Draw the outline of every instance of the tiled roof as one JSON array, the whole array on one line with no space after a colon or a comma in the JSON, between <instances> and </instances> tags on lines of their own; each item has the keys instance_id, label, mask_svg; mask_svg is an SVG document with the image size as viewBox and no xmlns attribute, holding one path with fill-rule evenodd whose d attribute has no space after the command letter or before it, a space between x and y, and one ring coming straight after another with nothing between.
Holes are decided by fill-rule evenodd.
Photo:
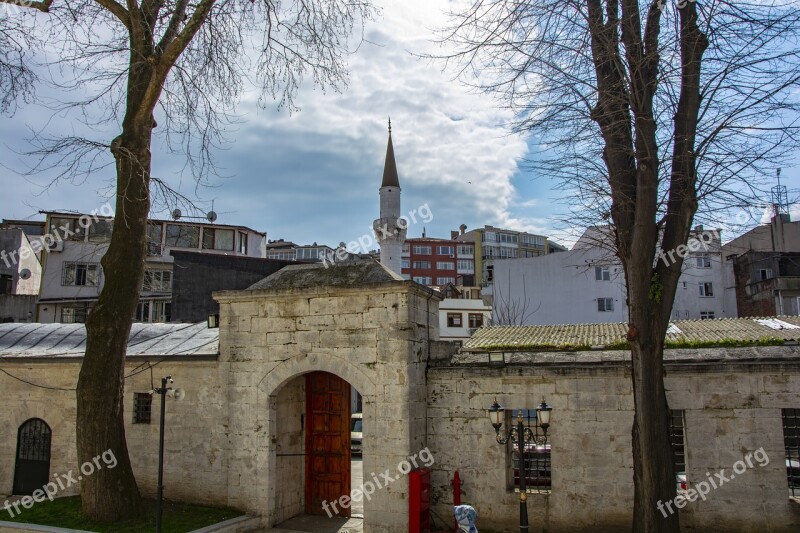
<instances>
[{"instance_id":1,"label":"tiled roof","mask_svg":"<svg viewBox=\"0 0 800 533\"><path fill-rule=\"evenodd\" d=\"M462 351L488 351L501 349L506 351L543 350L571 350L601 347L624 349L628 325L624 323L550 325L534 326L490 326L479 329L464 343ZM726 345L738 343L749 344L762 342L791 341L800 340L800 317L784 317L773 318L726 318L711 320L680 320L672 322L666 338L668 344L686 346L694 345L703 346ZM782 329L775 329L768 324L775 326Z\"/></svg>"},{"instance_id":2,"label":"tiled roof","mask_svg":"<svg viewBox=\"0 0 800 533\"><path fill-rule=\"evenodd\" d=\"M83 357L87 338L84 324L32 323L0 323L0 357L11 359L29 357ZM127 351L127 356L164 356L217 355L219 351L219 329L208 329L206 322L194 324L174 324L160 323L146 324L136 323L132 325Z\"/></svg>"}]
</instances>

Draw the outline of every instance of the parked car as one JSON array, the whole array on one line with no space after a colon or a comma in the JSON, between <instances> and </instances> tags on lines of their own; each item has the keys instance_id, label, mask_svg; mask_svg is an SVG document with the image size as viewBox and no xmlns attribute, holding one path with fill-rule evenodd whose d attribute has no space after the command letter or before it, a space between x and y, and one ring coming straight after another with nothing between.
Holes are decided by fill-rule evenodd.
<instances>
[{"instance_id":1,"label":"parked car","mask_svg":"<svg viewBox=\"0 0 800 533\"><path fill-rule=\"evenodd\" d=\"M358 456L362 456L362 421L363 413L353 413L351 416L351 455Z\"/></svg>"}]
</instances>

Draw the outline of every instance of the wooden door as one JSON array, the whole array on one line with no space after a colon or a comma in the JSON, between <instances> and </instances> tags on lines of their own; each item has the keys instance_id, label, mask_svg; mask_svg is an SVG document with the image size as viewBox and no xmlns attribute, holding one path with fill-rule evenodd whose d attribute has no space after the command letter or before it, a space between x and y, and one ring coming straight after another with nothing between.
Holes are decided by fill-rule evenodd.
<instances>
[{"instance_id":1,"label":"wooden door","mask_svg":"<svg viewBox=\"0 0 800 533\"><path fill-rule=\"evenodd\" d=\"M306 469L305 494L306 514L327 514L322 505L323 501L333 502L344 496L349 496L351 488L350 465L350 384L331 373L323 372L306 373ZM339 516L350 516L350 508L337 507Z\"/></svg>"}]
</instances>

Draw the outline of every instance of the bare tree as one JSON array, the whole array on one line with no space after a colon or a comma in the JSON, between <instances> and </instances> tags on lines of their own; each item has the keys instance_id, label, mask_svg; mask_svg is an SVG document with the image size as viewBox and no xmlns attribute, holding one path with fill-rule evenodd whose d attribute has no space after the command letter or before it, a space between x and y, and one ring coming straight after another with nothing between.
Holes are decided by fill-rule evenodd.
<instances>
[{"instance_id":1,"label":"bare tree","mask_svg":"<svg viewBox=\"0 0 800 533\"><path fill-rule=\"evenodd\" d=\"M676 4L663 0L474 0L469 8L455 15L453 26L445 31L443 40L455 45L457 51L443 57L465 82L500 96L517 117L516 130L533 132L543 149L534 162L535 168L560 181L574 203L582 206L587 221L607 220L612 226L614 248L625 272L629 313L628 340L632 355L635 412L632 433L635 490L633 528L637 532L678 532L678 515L661 516L656 503L674 498L676 491L663 372L664 339L683 261L682 251L699 207L707 214L746 205L760 194L759 177L787 159L798 146L798 113L797 86L800 79L800 11L795 0L746 1L742 2L681 0Z\"/></svg>"},{"instance_id":2,"label":"bare tree","mask_svg":"<svg viewBox=\"0 0 800 533\"><path fill-rule=\"evenodd\" d=\"M113 521L140 513L141 501L128 456L123 421L123 371L127 342L142 283L146 253L146 229L151 200L151 139L157 130L173 148L185 152L194 175L200 180L208 175L215 147L246 82L253 81L261 90L262 101L277 97L281 105L294 110L293 98L303 79L310 76L317 87L340 87L346 80L345 58L350 34L375 12L369 1L303 0L285 3L273 0L90 0L30 2L23 0L0 0L4 3L39 11L35 24L11 26L4 18L0 28L11 29L33 43L46 44L43 61L63 76L56 81L60 87L91 95L65 105L79 110L87 125L117 124L121 132L110 143L77 137L42 138L39 152L62 166L62 177L91 172L105 161L97 150L109 150L116 168L116 218L108 251L101 260L106 283L87 321L87 345L77 387L77 458L82 463L110 448L119 460L117 468L101 470L82 481L82 508L93 520ZM18 78L0 71L0 81L6 88ZM19 55L8 64L33 72ZM10 59L4 47L0 61Z\"/></svg>"}]
</instances>

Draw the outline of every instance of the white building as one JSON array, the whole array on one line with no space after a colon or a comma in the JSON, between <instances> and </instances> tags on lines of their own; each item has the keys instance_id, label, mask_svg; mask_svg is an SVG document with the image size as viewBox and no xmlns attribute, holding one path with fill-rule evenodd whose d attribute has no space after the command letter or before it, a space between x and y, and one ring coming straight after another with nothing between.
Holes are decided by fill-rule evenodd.
<instances>
[{"instance_id":1,"label":"white building","mask_svg":"<svg viewBox=\"0 0 800 533\"><path fill-rule=\"evenodd\" d=\"M492 308L484 303L481 299L459 298L446 298L439 303L440 339L444 341L466 341L479 328L490 323L492 316Z\"/></svg>"},{"instance_id":2,"label":"white building","mask_svg":"<svg viewBox=\"0 0 800 533\"><path fill-rule=\"evenodd\" d=\"M594 229L587 232L576 244L571 251L531 258L506 260L494 263L494 282L484 289L484 296L493 304L493 320L495 324L535 325L626 322L628 318L624 273L620 261L596 239L598 233ZM709 243L695 252L689 252L684 259L684 269L678 285L672 315L674 319L709 319L727 317L723 310L723 288L719 231L698 229L692 233L699 241Z\"/></svg>"},{"instance_id":3,"label":"white building","mask_svg":"<svg viewBox=\"0 0 800 533\"><path fill-rule=\"evenodd\" d=\"M104 282L100 260L108 249L114 219L82 214L55 212L45 212L50 245L42 257L42 279L37 312L38 322L84 322L87 314L98 298ZM148 226L148 248L143 285L135 320L142 322L169 322L172 296L172 277L173 259L170 250L195 251L203 253L257 257L265 257L266 234L241 226L181 221L151 220Z\"/></svg>"}]
</instances>

